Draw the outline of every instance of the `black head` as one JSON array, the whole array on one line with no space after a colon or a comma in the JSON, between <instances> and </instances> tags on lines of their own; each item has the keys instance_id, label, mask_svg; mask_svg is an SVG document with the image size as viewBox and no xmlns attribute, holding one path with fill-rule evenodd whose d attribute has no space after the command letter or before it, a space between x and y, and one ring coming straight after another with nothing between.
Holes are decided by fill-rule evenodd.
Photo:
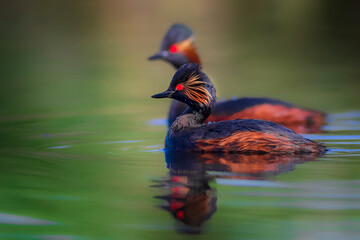
<instances>
[{"instance_id":1,"label":"black head","mask_svg":"<svg viewBox=\"0 0 360 240\"><path fill-rule=\"evenodd\" d=\"M149 56L149 60L163 59L163 60L167 61L172 64L175 68L179 68L184 64L192 62L200 64L200 60L195 47L193 43L194 43L194 38L192 30L188 27L182 24L173 24L170 28L164 38L161 45L160 51L156 54L150 57Z\"/></svg>"},{"instance_id":2,"label":"black head","mask_svg":"<svg viewBox=\"0 0 360 240\"><path fill-rule=\"evenodd\" d=\"M173 77L169 87L165 92L154 95L152 98L172 98L182 102L195 109L208 108L213 109L216 101L216 91L212 83L205 73L202 72L199 64L193 63L188 63L179 68Z\"/></svg>"}]
</instances>

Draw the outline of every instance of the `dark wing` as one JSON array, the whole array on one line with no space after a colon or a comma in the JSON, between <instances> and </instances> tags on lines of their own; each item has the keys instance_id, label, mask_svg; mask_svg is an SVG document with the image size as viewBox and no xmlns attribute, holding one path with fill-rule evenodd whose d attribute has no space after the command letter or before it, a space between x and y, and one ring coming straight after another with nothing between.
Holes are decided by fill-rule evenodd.
<instances>
[{"instance_id":1,"label":"dark wing","mask_svg":"<svg viewBox=\"0 0 360 240\"><path fill-rule=\"evenodd\" d=\"M276 153L280 154L295 153L322 153L326 151L325 147L321 144L317 143L305 138L291 130L285 127L275 123L262 120L245 119L239 120L222 121L194 128L189 128L182 131L175 137L171 140L167 140L168 146L176 150L186 150L208 152L241 152Z\"/></svg>"},{"instance_id":2,"label":"dark wing","mask_svg":"<svg viewBox=\"0 0 360 240\"><path fill-rule=\"evenodd\" d=\"M269 98L241 98L239 99L229 100L221 102L221 101L217 103L214 110L212 114L217 115L231 115L231 114L239 112L248 108L263 104L279 105L284 106L289 108L294 107L296 107L292 104L288 103L278 100Z\"/></svg>"},{"instance_id":3,"label":"dark wing","mask_svg":"<svg viewBox=\"0 0 360 240\"><path fill-rule=\"evenodd\" d=\"M284 135L292 139L303 139L302 136L287 128L283 126L273 122L263 120L243 119L241 120L236 120L222 121L200 126L200 127L185 130L191 132L191 136L193 140L200 139L211 139L227 137L237 132L259 132L279 134ZM188 133L185 134L188 135Z\"/></svg>"}]
</instances>

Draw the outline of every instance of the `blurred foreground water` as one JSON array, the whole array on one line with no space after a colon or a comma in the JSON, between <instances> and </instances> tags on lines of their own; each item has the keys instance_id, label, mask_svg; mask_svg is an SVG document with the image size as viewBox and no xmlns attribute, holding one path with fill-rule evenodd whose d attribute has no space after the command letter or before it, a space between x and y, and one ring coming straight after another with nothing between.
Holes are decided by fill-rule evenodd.
<instances>
[{"instance_id":1,"label":"blurred foreground water","mask_svg":"<svg viewBox=\"0 0 360 240\"><path fill-rule=\"evenodd\" d=\"M2 132L7 134L7 144L1 148L1 170L0 239L116 239L124 237L128 239L153 239L182 238L182 234L196 233L201 235L196 237L211 239L240 237L250 239L287 239L291 238L318 239L355 239L359 236L360 186L359 172L360 168L360 112L329 116L333 122L327 128L332 129L323 134L307 135L312 139L324 142L331 149L325 156L318 158L311 156L282 156L216 155L212 154L198 155L171 155L163 153L163 136L166 131L166 126L150 126L143 123L138 128L138 139L118 136L113 127L120 123L117 116L100 114L91 117L93 123L88 125L75 117L61 117L2 121ZM77 132L71 132L68 126L76 126ZM123 129L129 134L134 134L132 130Z\"/></svg>"},{"instance_id":2,"label":"blurred foreground water","mask_svg":"<svg viewBox=\"0 0 360 240\"><path fill-rule=\"evenodd\" d=\"M347 1L290 1L230 1L226 4L214 1L185 2L176 5L161 1L99 1L37 4L25 2L0 1L0 77L1 81L0 94L0 239L180 239L184 237L202 239L358 239L360 220L360 110L359 101L360 73L358 4ZM235 96L260 96L273 97L307 107L330 112L323 134L306 135L311 139L324 142L330 151L322 157L305 156L287 157L232 155L171 156L163 151L163 143L167 129L164 123L170 101L151 100L150 96L167 88L174 71L171 66L161 62L149 62L145 59L158 49L162 36L173 22L184 22L193 28L197 37L196 43L204 64L204 71L209 74L218 89L219 99Z\"/></svg>"}]
</instances>

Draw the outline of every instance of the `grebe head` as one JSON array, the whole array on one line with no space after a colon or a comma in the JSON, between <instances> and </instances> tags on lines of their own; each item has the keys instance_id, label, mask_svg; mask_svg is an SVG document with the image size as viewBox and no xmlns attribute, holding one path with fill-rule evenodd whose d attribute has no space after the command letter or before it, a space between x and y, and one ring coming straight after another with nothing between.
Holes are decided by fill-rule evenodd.
<instances>
[{"instance_id":1,"label":"grebe head","mask_svg":"<svg viewBox=\"0 0 360 240\"><path fill-rule=\"evenodd\" d=\"M170 28L164 38L161 45L160 51L154 55L148 58L151 60L162 59L172 64L175 68L179 68L184 64L191 62L201 64L197 51L194 45L194 38L192 30L188 27L182 24L173 24Z\"/></svg>"},{"instance_id":2,"label":"grebe head","mask_svg":"<svg viewBox=\"0 0 360 240\"><path fill-rule=\"evenodd\" d=\"M186 104L190 107L196 110L206 109L210 109L210 111L213 109L216 101L216 91L212 83L205 73L202 72L199 64L194 63L190 63L184 65L178 69L173 78L168 89L161 93L152 96L152 98L172 98L176 100L180 101Z\"/></svg>"}]
</instances>

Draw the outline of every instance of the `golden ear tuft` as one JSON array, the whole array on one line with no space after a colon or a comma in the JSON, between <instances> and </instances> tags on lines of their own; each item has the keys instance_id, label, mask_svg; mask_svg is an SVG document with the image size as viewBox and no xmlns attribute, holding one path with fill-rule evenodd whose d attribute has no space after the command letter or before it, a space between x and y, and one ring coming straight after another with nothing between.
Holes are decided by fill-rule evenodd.
<instances>
[{"instance_id":1,"label":"golden ear tuft","mask_svg":"<svg viewBox=\"0 0 360 240\"><path fill-rule=\"evenodd\" d=\"M196 48L194 44L194 37L190 37L182 42L178 43L175 44L178 49L179 53L180 52L188 58L190 62L201 64L200 58L197 52Z\"/></svg>"},{"instance_id":2,"label":"golden ear tuft","mask_svg":"<svg viewBox=\"0 0 360 240\"><path fill-rule=\"evenodd\" d=\"M184 82L184 94L192 100L199 103L209 106L212 97L208 90L205 87L205 82L201 80L201 76L199 74L195 74L195 72L193 72L190 76L186 82Z\"/></svg>"}]
</instances>

